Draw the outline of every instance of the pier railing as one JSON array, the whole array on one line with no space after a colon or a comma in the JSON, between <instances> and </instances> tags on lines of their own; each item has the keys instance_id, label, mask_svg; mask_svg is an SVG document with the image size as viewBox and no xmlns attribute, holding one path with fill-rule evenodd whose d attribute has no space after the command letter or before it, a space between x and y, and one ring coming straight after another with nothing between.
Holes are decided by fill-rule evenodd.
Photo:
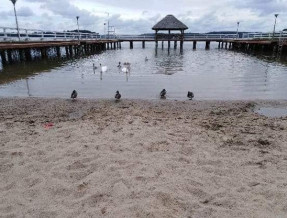
<instances>
[{"instance_id":1,"label":"pier railing","mask_svg":"<svg viewBox=\"0 0 287 218\"><path fill-rule=\"evenodd\" d=\"M237 37L237 35L235 34L187 34L183 37L186 39L233 39ZM122 40L152 40L156 37L154 35L142 34L140 35L117 35L116 38ZM173 35L170 37L167 36L169 35L159 35L158 38L160 40L164 39L169 40L179 40L179 38L177 35Z\"/></svg>"},{"instance_id":2,"label":"pier railing","mask_svg":"<svg viewBox=\"0 0 287 218\"><path fill-rule=\"evenodd\" d=\"M272 32L266 33L258 33L254 32L256 33L243 33L242 38L247 39L270 39L268 40L275 39L280 39L282 38L287 39L287 32L277 32L273 34Z\"/></svg>"},{"instance_id":3,"label":"pier railing","mask_svg":"<svg viewBox=\"0 0 287 218\"><path fill-rule=\"evenodd\" d=\"M110 37L103 36L96 33L66 32L47 31L34 29L25 29L19 28L19 36L16 28L3 27L0 27L0 41L19 41L19 37L21 42L22 41L37 41L64 40L97 40L109 38L112 39L116 37L113 35L108 36Z\"/></svg>"},{"instance_id":4,"label":"pier railing","mask_svg":"<svg viewBox=\"0 0 287 218\"><path fill-rule=\"evenodd\" d=\"M93 40L116 39L125 41L132 40L154 40L154 35L150 34L132 35L101 35L97 33L65 32L52 31L48 31L33 29L19 29L19 36L16 28L0 27L0 41L19 41L19 37L21 41L46 41L57 40L61 41L76 40ZM212 40L237 39L245 39L249 40L256 39L265 39L269 40L276 39L287 39L287 32L278 32L274 33L243 33L240 38L239 35L235 34L185 34L184 38L187 40L194 40L198 39L201 40L208 39ZM159 40L167 39L165 40L175 40L179 38L165 38L165 35L162 35Z\"/></svg>"}]
</instances>

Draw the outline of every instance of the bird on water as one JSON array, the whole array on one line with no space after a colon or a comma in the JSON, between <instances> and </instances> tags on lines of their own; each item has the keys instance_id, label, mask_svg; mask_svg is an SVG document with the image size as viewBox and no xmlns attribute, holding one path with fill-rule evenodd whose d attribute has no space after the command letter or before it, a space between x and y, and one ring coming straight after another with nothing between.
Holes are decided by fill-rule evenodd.
<instances>
[{"instance_id":1,"label":"bird on water","mask_svg":"<svg viewBox=\"0 0 287 218\"><path fill-rule=\"evenodd\" d=\"M72 94L71 95L72 100L76 99L78 94L76 90L73 90Z\"/></svg>"},{"instance_id":2,"label":"bird on water","mask_svg":"<svg viewBox=\"0 0 287 218\"><path fill-rule=\"evenodd\" d=\"M108 68L106 67L108 66L102 66L100 63L101 71L102 72L106 72Z\"/></svg>"},{"instance_id":3,"label":"bird on water","mask_svg":"<svg viewBox=\"0 0 287 218\"><path fill-rule=\"evenodd\" d=\"M117 67L120 68L121 68L121 63L120 61Z\"/></svg>"},{"instance_id":4,"label":"bird on water","mask_svg":"<svg viewBox=\"0 0 287 218\"><path fill-rule=\"evenodd\" d=\"M166 96L166 92L167 93L165 89L163 89L160 93L160 97L163 98L167 97Z\"/></svg>"},{"instance_id":5,"label":"bird on water","mask_svg":"<svg viewBox=\"0 0 287 218\"><path fill-rule=\"evenodd\" d=\"M116 91L115 99L118 100L120 100L121 96L122 95L118 92L120 91Z\"/></svg>"},{"instance_id":6,"label":"bird on water","mask_svg":"<svg viewBox=\"0 0 287 218\"><path fill-rule=\"evenodd\" d=\"M194 97L194 93L189 91L188 90L187 98L188 96L189 100L192 100Z\"/></svg>"}]
</instances>

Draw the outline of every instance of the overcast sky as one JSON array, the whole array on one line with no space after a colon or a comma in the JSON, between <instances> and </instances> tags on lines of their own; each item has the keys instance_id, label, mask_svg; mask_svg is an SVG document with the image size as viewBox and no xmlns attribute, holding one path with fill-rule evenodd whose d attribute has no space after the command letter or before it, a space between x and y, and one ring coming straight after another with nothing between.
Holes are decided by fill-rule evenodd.
<instances>
[{"instance_id":1,"label":"overcast sky","mask_svg":"<svg viewBox=\"0 0 287 218\"><path fill-rule=\"evenodd\" d=\"M186 0L103 0L18 0L16 6L20 28L25 28L47 30L67 30L76 29L76 16L80 16L79 23L81 29L86 29L102 33L104 32L104 24L109 17L110 25L115 26L117 34L135 34L152 32L151 27L169 13L174 15L189 27L188 32L203 32L228 30L232 31L236 30L236 22L240 21L240 31L258 31L269 32L273 31L274 17L275 12L279 14L276 29L281 30L287 27L287 0ZM0 0L0 27L15 27L15 22L12 3L8 0Z\"/></svg>"}]
</instances>

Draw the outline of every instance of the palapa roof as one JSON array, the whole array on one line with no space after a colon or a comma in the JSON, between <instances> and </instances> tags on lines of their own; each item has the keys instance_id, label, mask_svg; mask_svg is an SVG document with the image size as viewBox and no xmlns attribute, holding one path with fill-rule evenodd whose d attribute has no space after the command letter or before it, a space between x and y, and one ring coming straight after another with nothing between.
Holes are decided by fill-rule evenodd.
<instances>
[{"instance_id":1,"label":"palapa roof","mask_svg":"<svg viewBox=\"0 0 287 218\"><path fill-rule=\"evenodd\" d=\"M185 30L189 28L175 17L172 15L168 15L160 21L155 25L154 25L152 29L155 30Z\"/></svg>"}]
</instances>

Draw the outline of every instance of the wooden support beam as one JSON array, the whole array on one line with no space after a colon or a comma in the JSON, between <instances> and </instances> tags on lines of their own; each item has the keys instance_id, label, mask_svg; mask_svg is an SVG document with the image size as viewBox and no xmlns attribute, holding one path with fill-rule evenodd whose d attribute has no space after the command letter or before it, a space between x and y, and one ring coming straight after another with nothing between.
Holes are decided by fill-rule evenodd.
<instances>
[{"instance_id":1,"label":"wooden support beam","mask_svg":"<svg viewBox=\"0 0 287 218\"><path fill-rule=\"evenodd\" d=\"M66 57L67 57L71 56L69 54L69 50L68 46L65 46Z\"/></svg>"},{"instance_id":2,"label":"wooden support beam","mask_svg":"<svg viewBox=\"0 0 287 218\"><path fill-rule=\"evenodd\" d=\"M180 50L183 50L183 40L181 40L180 43Z\"/></svg>"},{"instance_id":3,"label":"wooden support beam","mask_svg":"<svg viewBox=\"0 0 287 218\"><path fill-rule=\"evenodd\" d=\"M73 55L73 48L71 44L69 47L69 51L70 57L73 57L74 53Z\"/></svg>"},{"instance_id":4,"label":"wooden support beam","mask_svg":"<svg viewBox=\"0 0 287 218\"><path fill-rule=\"evenodd\" d=\"M32 60L31 49L27 48L26 50L25 48L24 54L25 52L25 57L26 61L31 61Z\"/></svg>"},{"instance_id":5,"label":"wooden support beam","mask_svg":"<svg viewBox=\"0 0 287 218\"><path fill-rule=\"evenodd\" d=\"M164 41L162 41L162 50L164 47Z\"/></svg>"},{"instance_id":6,"label":"wooden support beam","mask_svg":"<svg viewBox=\"0 0 287 218\"><path fill-rule=\"evenodd\" d=\"M48 54L47 53L47 48L41 48L40 50L42 59L47 58Z\"/></svg>"},{"instance_id":7,"label":"wooden support beam","mask_svg":"<svg viewBox=\"0 0 287 218\"><path fill-rule=\"evenodd\" d=\"M60 47L56 47L56 52L58 57L61 57L61 48Z\"/></svg>"},{"instance_id":8,"label":"wooden support beam","mask_svg":"<svg viewBox=\"0 0 287 218\"><path fill-rule=\"evenodd\" d=\"M197 41L193 41L193 49L195 50L197 45Z\"/></svg>"},{"instance_id":9,"label":"wooden support beam","mask_svg":"<svg viewBox=\"0 0 287 218\"><path fill-rule=\"evenodd\" d=\"M208 50L210 49L210 41L206 41L206 44L205 49Z\"/></svg>"},{"instance_id":10,"label":"wooden support beam","mask_svg":"<svg viewBox=\"0 0 287 218\"><path fill-rule=\"evenodd\" d=\"M144 50L145 46L145 41L142 41L142 47Z\"/></svg>"},{"instance_id":11,"label":"wooden support beam","mask_svg":"<svg viewBox=\"0 0 287 218\"><path fill-rule=\"evenodd\" d=\"M7 63L6 55L6 51L4 50L0 50L0 54L2 63L2 66L6 65Z\"/></svg>"},{"instance_id":12,"label":"wooden support beam","mask_svg":"<svg viewBox=\"0 0 287 218\"><path fill-rule=\"evenodd\" d=\"M221 42L218 42L218 49L220 49Z\"/></svg>"},{"instance_id":13,"label":"wooden support beam","mask_svg":"<svg viewBox=\"0 0 287 218\"><path fill-rule=\"evenodd\" d=\"M225 42L225 49L227 49L227 42Z\"/></svg>"},{"instance_id":14,"label":"wooden support beam","mask_svg":"<svg viewBox=\"0 0 287 218\"><path fill-rule=\"evenodd\" d=\"M25 60L25 54L23 49L19 49L18 51L19 55L19 58L20 62L24 62Z\"/></svg>"},{"instance_id":15,"label":"wooden support beam","mask_svg":"<svg viewBox=\"0 0 287 218\"><path fill-rule=\"evenodd\" d=\"M130 49L133 49L133 41L130 41Z\"/></svg>"},{"instance_id":16,"label":"wooden support beam","mask_svg":"<svg viewBox=\"0 0 287 218\"><path fill-rule=\"evenodd\" d=\"M9 63L13 63L12 52L13 51L9 49L8 51L7 49L7 53L8 61Z\"/></svg>"},{"instance_id":17,"label":"wooden support beam","mask_svg":"<svg viewBox=\"0 0 287 218\"><path fill-rule=\"evenodd\" d=\"M178 48L177 47L177 41L174 41L174 49Z\"/></svg>"}]
</instances>

